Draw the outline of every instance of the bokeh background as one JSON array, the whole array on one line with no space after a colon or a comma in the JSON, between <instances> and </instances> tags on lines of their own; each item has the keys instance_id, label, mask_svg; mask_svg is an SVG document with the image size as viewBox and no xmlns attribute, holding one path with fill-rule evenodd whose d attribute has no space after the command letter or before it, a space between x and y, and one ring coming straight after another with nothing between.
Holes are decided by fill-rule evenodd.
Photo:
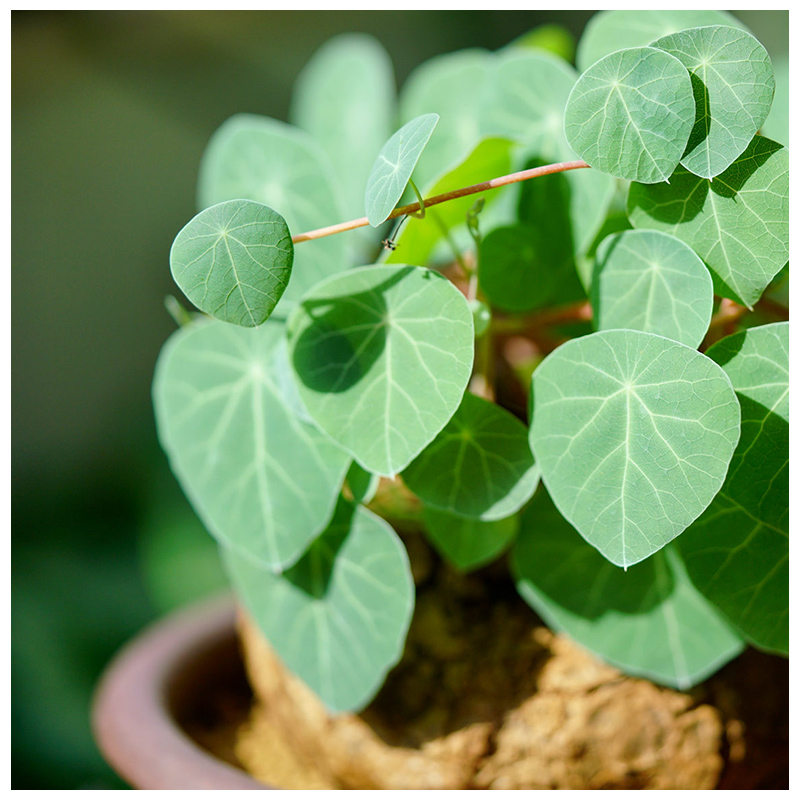
<instances>
[{"instance_id":1,"label":"bokeh background","mask_svg":"<svg viewBox=\"0 0 800 800\"><path fill-rule=\"evenodd\" d=\"M196 170L204 147L213 131L232 113L251 112L286 120L293 80L319 45L341 31L366 31L379 38L393 59L398 87L416 65L436 54L473 46L496 49L541 23L556 23L578 38L592 11L270 12L137 12L13 12L12 17L12 344L12 788L111 788L123 786L103 761L93 743L89 723L90 694L103 667L125 639L166 611L224 585L213 544L190 511L158 447L150 402L150 383L158 350L175 327L164 307L164 297L177 291L169 276L168 253L174 235L194 214ZM779 64L788 64L788 11L737 12Z\"/></svg>"}]
</instances>

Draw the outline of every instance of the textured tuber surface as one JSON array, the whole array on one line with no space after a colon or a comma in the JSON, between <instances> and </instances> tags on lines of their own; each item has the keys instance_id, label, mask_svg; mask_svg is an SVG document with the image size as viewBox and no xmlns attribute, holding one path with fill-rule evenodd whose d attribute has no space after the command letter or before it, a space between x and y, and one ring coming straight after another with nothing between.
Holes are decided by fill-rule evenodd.
<instances>
[{"instance_id":1,"label":"textured tuber surface","mask_svg":"<svg viewBox=\"0 0 800 800\"><path fill-rule=\"evenodd\" d=\"M332 716L304 685L287 672L252 624L243 618L240 623L247 669L258 700L238 743L237 756L258 779L290 788L383 788L392 789L497 788L604 788L705 789L717 786L723 767L724 718L719 710L699 700L703 693L684 694L622 675L563 638L536 624L532 611L511 594L507 576L491 574L497 567L467 578L439 565L423 579L403 660L390 674L380 694L362 714ZM282 781L270 767L276 738L289 747L296 764L289 778L284 754Z\"/></svg>"}]
</instances>

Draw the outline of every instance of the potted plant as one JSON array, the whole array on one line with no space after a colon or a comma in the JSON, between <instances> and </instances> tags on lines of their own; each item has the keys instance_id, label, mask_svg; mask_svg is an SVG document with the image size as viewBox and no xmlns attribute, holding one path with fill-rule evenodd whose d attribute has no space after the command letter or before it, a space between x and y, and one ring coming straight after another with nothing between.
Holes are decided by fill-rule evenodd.
<instances>
[{"instance_id":1,"label":"potted plant","mask_svg":"<svg viewBox=\"0 0 800 800\"><path fill-rule=\"evenodd\" d=\"M662 739L600 765L580 735L561 742L554 727L535 747L570 751L572 772L525 760L526 717L516 714L533 692L604 691L609 685L648 686L649 695L621 694L607 737L637 728L637 715L670 706L658 735L680 735L684 765L702 757L688 731L711 725L684 693L707 679L747 647L788 656L788 308L781 293L788 257L788 152L760 132L773 102L774 76L765 48L734 17L719 11L617 12L596 14L578 45L575 70L550 31L535 31L495 53L470 50L435 57L412 73L396 103L391 65L377 41L362 35L339 36L321 49L299 77L289 124L248 114L231 118L213 135L200 165L197 214L177 235L170 254L171 274L200 315L169 301L180 326L158 357L153 393L160 440L183 489L219 547L240 603L250 675L286 734L336 785L405 787L671 786L643 754L669 750ZM719 775L719 756L692 777L691 789L714 785ZM548 672L542 659L560 650L577 658L570 671ZM468 712L441 711L437 695L465 696ZM499 653L481 682L465 666L482 660L484 653ZM452 626L472 640L466 658ZM454 669L431 666L434 650ZM358 764L375 749L377 767ZM406 642L412 616L419 633ZM543 633L536 614L559 636Z\"/></svg>"}]
</instances>

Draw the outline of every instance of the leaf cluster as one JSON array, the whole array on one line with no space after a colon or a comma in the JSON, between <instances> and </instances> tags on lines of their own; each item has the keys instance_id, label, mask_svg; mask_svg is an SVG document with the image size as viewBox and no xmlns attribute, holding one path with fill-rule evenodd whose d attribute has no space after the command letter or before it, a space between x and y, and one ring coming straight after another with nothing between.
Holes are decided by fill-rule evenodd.
<instances>
[{"instance_id":1,"label":"leaf cluster","mask_svg":"<svg viewBox=\"0 0 800 800\"><path fill-rule=\"evenodd\" d=\"M717 11L600 11L577 45L577 70L562 36L528 34L498 52L467 50L436 57L416 69L396 97L391 62L376 40L353 33L328 42L296 82L291 124L242 113L213 134L200 165L197 214L177 236L169 258L174 279L200 312L171 336L158 359L153 394L160 440L194 509L220 545L232 584L285 663L335 711L359 709L368 703L400 656L414 605L414 584L402 536L422 535L456 570L473 571L506 554L519 594L551 625L626 672L682 688L702 680L748 645L788 655L788 309L780 290L788 259L788 152L762 134L776 87L769 54L733 17ZM577 159L591 168L564 170L484 194L426 206L424 200L524 169ZM292 237L348 219L366 217L353 232L292 243ZM388 490L401 496L399 510L382 502ZM392 221L418 197L417 213ZM380 247L390 225L397 225L388 249Z\"/></svg>"}]
</instances>

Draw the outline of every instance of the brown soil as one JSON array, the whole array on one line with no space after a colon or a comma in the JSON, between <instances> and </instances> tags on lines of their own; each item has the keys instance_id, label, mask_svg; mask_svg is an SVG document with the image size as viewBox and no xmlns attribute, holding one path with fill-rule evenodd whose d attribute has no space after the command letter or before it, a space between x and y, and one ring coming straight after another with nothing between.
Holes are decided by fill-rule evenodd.
<instances>
[{"instance_id":1,"label":"brown soil","mask_svg":"<svg viewBox=\"0 0 800 800\"><path fill-rule=\"evenodd\" d=\"M788 788L788 661L750 651L690 693L681 693L621 675L560 635L553 635L518 597L500 563L471 576L461 576L423 552L414 559L418 584L417 605L403 658L371 705L362 714L329 715L316 696L286 670L252 624L243 617L240 625L248 673L257 698L246 723L239 727L235 755L257 779L283 788L497 788L645 788L649 789Z\"/></svg>"}]
</instances>

